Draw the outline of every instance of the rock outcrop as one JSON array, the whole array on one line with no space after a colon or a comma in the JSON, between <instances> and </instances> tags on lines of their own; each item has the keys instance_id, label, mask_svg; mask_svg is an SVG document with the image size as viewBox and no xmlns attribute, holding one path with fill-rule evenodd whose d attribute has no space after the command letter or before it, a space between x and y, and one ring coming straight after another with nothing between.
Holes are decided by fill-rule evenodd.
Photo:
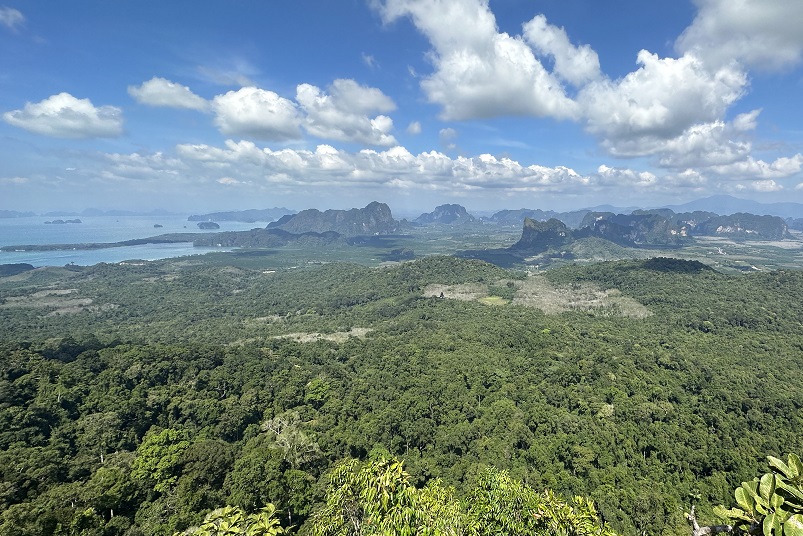
<instances>
[{"instance_id":1,"label":"rock outcrop","mask_svg":"<svg viewBox=\"0 0 803 536\"><path fill-rule=\"evenodd\" d=\"M319 233L333 231L344 236L351 236L381 234L393 234L402 230L403 224L393 218L391 211L387 204L376 202L372 202L362 209L356 208L348 210L327 210L323 212L316 209L310 209L304 210L294 215L287 215L268 225L267 229L280 229L295 234L299 234L312 232Z\"/></svg>"},{"instance_id":2,"label":"rock outcrop","mask_svg":"<svg viewBox=\"0 0 803 536\"><path fill-rule=\"evenodd\" d=\"M462 224L475 222L476 218L467 212L466 208L458 204L445 204L435 208L433 212L421 214L413 223L420 224Z\"/></svg>"}]
</instances>

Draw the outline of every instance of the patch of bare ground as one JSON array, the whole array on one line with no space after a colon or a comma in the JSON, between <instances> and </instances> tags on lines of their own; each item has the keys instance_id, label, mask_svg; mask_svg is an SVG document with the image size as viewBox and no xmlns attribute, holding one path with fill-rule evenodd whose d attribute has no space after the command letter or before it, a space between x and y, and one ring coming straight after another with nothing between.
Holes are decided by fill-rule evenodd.
<instances>
[{"instance_id":1,"label":"patch of bare ground","mask_svg":"<svg viewBox=\"0 0 803 536\"><path fill-rule=\"evenodd\" d=\"M362 340L373 328L363 328L355 327L347 332L336 332L327 334L317 333L306 333L302 332L285 334L273 337L277 339L285 338L294 340L303 343L314 342L320 340L326 340L341 343L346 341L351 337L356 337Z\"/></svg>"},{"instance_id":2,"label":"patch of bare ground","mask_svg":"<svg viewBox=\"0 0 803 536\"><path fill-rule=\"evenodd\" d=\"M25 307L53 309L44 316L54 316L62 314L75 314L83 311L98 312L120 307L116 304L95 304L91 298L77 297L78 289L46 289L27 295L6 297L0 307L6 308Z\"/></svg>"},{"instance_id":3,"label":"patch of bare ground","mask_svg":"<svg viewBox=\"0 0 803 536\"><path fill-rule=\"evenodd\" d=\"M534 275L521 282L513 299L513 304L536 307L548 314L557 314L568 311L582 311L605 316L624 316L636 318L644 318L652 314L644 305L631 298L622 295L618 289L603 290L593 285L585 283L573 285L569 287L558 287L551 284L544 276Z\"/></svg>"},{"instance_id":4,"label":"patch of bare ground","mask_svg":"<svg viewBox=\"0 0 803 536\"><path fill-rule=\"evenodd\" d=\"M273 323L282 321L283 317L273 314L275 315L270 315L261 317L257 317L250 319L245 320L246 323Z\"/></svg>"},{"instance_id":5,"label":"patch of bare ground","mask_svg":"<svg viewBox=\"0 0 803 536\"><path fill-rule=\"evenodd\" d=\"M475 301L488 296L488 286L480 283L468 283L448 286L450 285L429 284L423 291L424 297L440 297L442 294L444 298L453 299L464 301Z\"/></svg>"},{"instance_id":6,"label":"patch of bare ground","mask_svg":"<svg viewBox=\"0 0 803 536\"><path fill-rule=\"evenodd\" d=\"M92 300L88 299L82 300L75 300L83 303L78 303L71 305L66 305L49 312L44 316L49 317L67 314L76 314L84 311L93 312L99 312L106 311L118 308L119 304L112 304L92 305Z\"/></svg>"},{"instance_id":7,"label":"patch of bare ground","mask_svg":"<svg viewBox=\"0 0 803 536\"><path fill-rule=\"evenodd\" d=\"M646 307L633 299L622 295L618 289L603 290L593 285L585 283L564 287L555 286L544 277L539 275L533 275L522 281L511 281L516 288L511 304L537 308L548 314L558 314L569 311L580 311L602 316L623 316L635 318L644 318L652 314ZM453 285L430 284L423 290L424 297L440 297L468 301L477 301L490 305L503 305L508 301L495 296L489 296L488 286L480 283ZM500 285L508 284L508 279L496 283Z\"/></svg>"}]
</instances>

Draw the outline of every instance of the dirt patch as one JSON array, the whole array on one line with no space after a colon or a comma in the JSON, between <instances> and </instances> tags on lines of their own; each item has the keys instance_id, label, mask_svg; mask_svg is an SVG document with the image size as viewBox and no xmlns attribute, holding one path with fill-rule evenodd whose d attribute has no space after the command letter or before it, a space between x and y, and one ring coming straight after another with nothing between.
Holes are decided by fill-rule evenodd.
<instances>
[{"instance_id":1,"label":"dirt patch","mask_svg":"<svg viewBox=\"0 0 803 536\"><path fill-rule=\"evenodd\" d=\"M92 301L88 299L84 300L76 300L77 303L60 307L44 315L48 317L58 316L68 314L76 314L84 311L93 312L101 312L119 308L118 304L91 305Z\"/></svg>"},{"instance_id":2,"label":"dirt patch","mask_svg":"<svg viewBox=\"0 0 803 536\"><path fill-rule=\"evenodd\" d=\"M90 300L87 302L91 304L91 299L85 299L69 297L79 291L76 289L49 289L36 292L28 295L18 296L9 296L4 299L3 307L54 307L75 305L76 301Z\"/></svg>"},{"instance_id":3,"label":"dirt patch","mask_svg":"<svg viewBox=\"0 0 803 536\"><path fill-rule=\"evenodd\" d=\"M633 299L622 295L618 289L603 290L590 284L579 284L568 287L558 287L551 284L545 277L536 275L527 278L518 289L513 300L513 304L536 307L548 314L557 314L567 311L583 311L601 315L624 316L639 318L644 318L651 314L647 308Z\"/></svg>"},{"instance_id":4,"label":"dirt patch","mask_svg":"<svg viewBox=\"0 0 803 536\"><path fill-rule=\"evenodd\" d=\"M341 343L346 341L351 337L356 337L362 340L373 328L358 328L356 327L347 332L336 332L327 334L317 333L293 333L275 336L276 339L286 338L294 340L304 343L313 342L320 340L326 340Z\"/></svg>"},{"instance_id":5,"label":"dirt patch","mask_svg":"<svg viewBox=\"0 0 803 536\"><path fill-rule=\"evenodd\" d=\"M647 308L633 299L622 295L618 289L603 290L589 284L579 284L568 287L556 287L543 276L533 275L522 281L513 281L515 288L512 301L499 296L489 295L488 285L477 283L454 285L450 286L433 284L426 287L423 292L424 297L440 297L465 301L478 301L488 305L501 306L511 303L515 305L538 308L547 314L558 314L569 311L581 311L602 316L624 316L636 318L642 318L652 315ZM505 280L495 283L503 286L509 281Z\"/></svg>"},{"instance_id":6,"label":"dirt patch","mask_svg":"<svg viewBox=\"0 0 803 536\"><path fill-rule=\"evenodd\" d=\"M269 316L257 317L245 320L246 323L272 323L281 322L283 319L283 317L276 315L267 315Z\"/></svg>"},{"instance_id":7,"label":"dirt patch","mask_svg":"<svg viewBox=\"0 0 803 536\"><path fill-rule=\"evenodd\" d=\"M65 314L76 314L84 311L95 312L100 312L118 308L118 304L95 304L91 298L79 297L77 289L47 289L23 296L14 296L6 297L0 307L7 308L27 307L41 309L52 309L44 315L50 317Z\"/></svg>"},{"instance_id":8,"label":"dirt patch","mask_svg":"<svg viewBox=\"0 0 803 536\"><path fill-rule=\"evenodd\" d=\"M434 284L428 285L423 291L424 297L440 297L442 293L444 298L466 301L474 301L488 296L488 290L487 285L476 283L469 283L449 286Z\"/></svg>"}]
</instances>

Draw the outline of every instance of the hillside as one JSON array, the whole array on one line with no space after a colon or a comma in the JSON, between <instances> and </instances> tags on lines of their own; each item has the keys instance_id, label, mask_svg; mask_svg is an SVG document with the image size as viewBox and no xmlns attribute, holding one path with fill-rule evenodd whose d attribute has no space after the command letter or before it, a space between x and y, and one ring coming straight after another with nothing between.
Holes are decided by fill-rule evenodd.
<instances>
[{"instance_id":1,"label":"hillside","mask_svg":"<svg viewBox=\"0 0 803 536\"><path fill-rule=\"evenodd\" d=\"M803 275L795 270L729 277L695 262L659 259L564 267L534 278L479 262L448 257L432 257L383 269L338 263L273 271L204 263L198 259L29 271L0 280L0 526L0 534L54 534L58 526L80 525L107 534L166 534L197 524L210 510L229 503L249 510L272 501L281 511L281 523L306 530L327 486L327 473L341 459L402 458L417 490L437 477L462 501L489 484L486 466L508 471L507 490L518 486L591 497L608 526L622 534L689 534L683 515L690 493L697 494L700 521L713 522L712 506L731 500L733 487L761 472L763 455L803 450L803 312Z\"/></svg>"}]
</instances>

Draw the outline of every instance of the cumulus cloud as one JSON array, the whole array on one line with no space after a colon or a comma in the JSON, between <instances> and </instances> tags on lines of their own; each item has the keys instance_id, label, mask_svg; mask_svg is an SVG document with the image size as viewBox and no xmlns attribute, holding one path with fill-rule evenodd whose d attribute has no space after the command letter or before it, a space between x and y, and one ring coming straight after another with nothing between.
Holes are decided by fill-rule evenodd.
<instances>
[{"instance_id":1,"label":"cumulus cloud","mask_svg":"<svg viewBox=\"0 0 803 536\"><path fill-rule=\"evenodd\" d=\"M64 138L118 137L123 133L123 118L121 109L113 106L105 106L95 107L89 99L78 99L68 93L63 92L36 103L26 103L23 109L4 113L3 118L7 123L41 135Z\"/></svg>"},{"instance_id":2,"label":"cumulus cloud","mask_svg":"<svg viewBox=\"0 0 803 536\"><path fill-rule=\"evenodd\" d=\"M418 121L412 121L408 126L406 130L408 134L416 135L420 134L422 131L421 123Z\"/></svg>"},{"instance_id":3,"label":"cumulus cloud","mask_svg":"<svg viewBox=\"0 0 803 536\"><path fill-rule=\"evenodd\" d=\"M800 62L803 49L803 33L800 28L803 17L803 3L798 1L778 0L694 0L699 9L696 18L677 40L676 47L683 54L691 53L715 67L724 66L735 60L747 66L762 69L777 69Z\"/></svg>"},{"instance_id":4,"label":"cumulus cloud","mask_svg":"<svg viewBox=\"0 0 803 536\"><path fill-rule=\"evenodd\" d=\"M669 139L674 138L693 125L720 119L729 106L743 95L747 80L745 73L736 67L727 66L710 73L701 61L692 55L679 58L661 58L642 49L637 58L640 68L617 81L605 80L589 84L581 93L580 97L587 120L587 130L601 138L603 146L613 154L631 155L634 150L627 145L633 142Z\"/></svg>"},{"instance_id":5,"label":"cumulus cloud","mask_svg":"<svg viewBox=\"0 0 803 536\"><path fill-rule=\"evenodd\" d=\"M757 192L774 192L783 190L783 186L780 185L773 180L765 179L767 180L757 180L739 184L734 188L737 190L749 190Z\"/></svg>"},{"instance_id":6,"label":"cumulus cloud","mask_svg":"<svg viewBox=\"0 0 803 536\"><path fill-rule=\"evenodd\" d=\"M250 137L271 141L287 141L301 138L301 120L296 105L291 101L280 96L274 92L252 87L246 87L214 97L212 107L215 116L214 123L223 134Z\"/></svg>"},{"instance_id":7,"label":"cumulus cloud","mask_svg":"<svg viewBox=\"0 0 803 536\"><path fill-rule=\"evenodd\" d=\"M543 56L551 56L554 61L554 73L564 80L576 86L582 85L601 76L598 54L588 45L577 47L572 45L564 29L548 24L546 17L540 14L523 26L524 38Z\"/></svg>"},{"instance_id":8,"label":"cumulus cloud","mask_svg":"<svg viewBox=\"0 0 803 536\"><path fill-rule=\"evenodd\" d=\"M781 157L769 163L762 160L757 160L751 157L727 165L713 166L709 169L718 175L732 179L778 179L790 177L800 172L803 165L803 154L798 153L792 157Z\"/></svg>"},{"instance_id":9,"label":"cumulus cloud","mask_svg":"<svg viewBox=\"0 0 803 536\"><path fill-rule=\"evenodd\" d=\"M414 24L429 40L433 48L430 55L435 71L420 82L429 101L442 106L441 118L447 120L460 120L493 117L503 115L520 115L566 119L577 117L577 105L565 92L558 78L547 70L523 38L499 32L493 15L486 0L456 0L448 2L434 2L423 0L388 0L378 6L384 22L391 22L402 17L410 17ZM570 55L561 55L562 73L575 78L580 76L566 60ZM551 45L553 56L559 47Z\"/></svg>"},{"instance_id":10,"label":"cumulus cloud","mask_svg":"<svg viewBox=\"0 0 803 536\"><path fill-rule=\"evenodd\" d=\"M626 168L615 168L604 165L601 165L592 179L596 184L604 186L627 187L653 187L657 185L658 180L657 176L650 172L640 172Z\"/></svg>"},{"instance_id":11,"label":"cumulus cloud","mask_svg":"<svg viewBox=\"0 0 803 536\"><path fill-rule=\"evenodd\" d=\"M296 100L305 115L304 128L312 135L320 138L341 141L358 142L374 145L390 146L397 143L391 132L393 128L392 119L385 115L370 116L379 111L385 113L395 110L395 103L379 89L363 86L353 80L345 79L337 79L328 89L328 94L317 87L309 84L302 84L297 87Z\"/></svg>"},{"instance_id":12,"label":"cumulus cloud","mask_svg":"<svg viewBox=\"0 0 803 536\"><path fill-rule=\"evenodd\" d=\"M0 24L11 30L15 30L24 24L25 18L23 14L16 9L4 6L0 6Z\"/></svg>"},{"instance_id":13,"label":"cumulus cloud","mask_svg":"<svg viewBox=\"0 0 803 536\"><path fill-rule=\"evenodd\" d=\"M209 102L194 93L187 87L159 77L154 77L139 86L128 86L128 92L137 102L151 106L190 109L201 111L206 111L210 106Z\"/></svg>"},{"instance_id":14,"label":"cumulus cloud","mask_svg":"<svg viewBox=\"0 0 803 536\"><path fill-rule=\"evenodd\" d=\"M150 154L144 153L134 153L128 154L114 153L105 154L100 175L105 179L118 181L123 180L138 180L142 181L153 180L175 179L188 170L188 166L178 158L165 155L162 151Z\"/></svg>"},{"instance_id":15,"label":"cumulus cloud","mask_svg":"<svg viewBox=\"0 0 803 536\"><path fill-rule=\"evenodd\" d=\"M754 111L739 115L730 122L720 120L690 126L679 135L671 138L663 138L656 136L646 136L618 140L614 153L620 156L657 156L656 163L662 167L675 168L702 167L730 164L749 157L753 145L746 139L746 135L756 128L756 120L761 110Z\"/></svg>"}]
</instances>

